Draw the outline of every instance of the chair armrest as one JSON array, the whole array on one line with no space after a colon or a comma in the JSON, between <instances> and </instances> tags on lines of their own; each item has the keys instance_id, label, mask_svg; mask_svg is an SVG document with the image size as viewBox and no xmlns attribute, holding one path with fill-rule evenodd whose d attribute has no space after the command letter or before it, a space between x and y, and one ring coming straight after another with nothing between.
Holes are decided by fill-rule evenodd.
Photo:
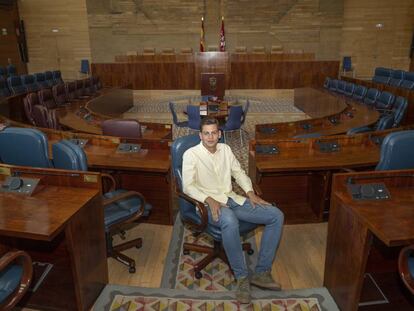
<instances>
[{"instance_id":1,"label":"chair armrest","mask_svg":"<svg viewBox=\"0 0 414 311\"><path fill-rule=\"evenodd\" d=\"M192 198L181 191L177 189L176 190L176 194L190 203L195 205L198 209L200 214L201 222L202 223L198 224L190 220L186 220L186 222L189 226L197 231L201 232L204 231L208 224L208 212L207 208L204 203L203 203Z\"/></svg>"},{"instance_id":2,"label":"chair armrest","mask_svg":"<svg viewBox=\"0 0 414 311\"><path fill-rule=\"evenodd\" d=\"M128 192L121 193L117 195L112 198L107 199L103 199L103 205L106 206L116 202L117 201L128 198L129 197L138 196L142 201L144 207L146 202L144 196L140 193L136 191L126 191Z\"/></svg>"},{"instance_id":3,"label":"chair armrest","mask_svg":"<svg viewBox=\"0 0 414 311\"><path fill-rule=\"evenodd\" d=\"M413 277L411 274L409 270L408 263L407 259L410 252L414 252L414 245L410 245L402 249L400 252L398 260L398 268L400 276L403 282L411 293L414 294L414 282Z\"/></svg>"},{"instance_id":4,"label":"chair armrest","mask_svg":"<svg viewBox=\"0 0 414 311\"><path fill-rule=\"evenodd\" d=\"M32 261L30 257L27 253L23 251L15 250L16 251L11 251L7 253L2 257L0 259L0 271L7 267L12 261L20 260L23 267L23 272L17 292L11 300L5 300L8 302L4 305L0 304L0 310L11 310L12 307L16 305L19 300L21 299L28 289L31 281L33 272Z\"/></svg>"},{"instance_id":5,"label":"chair armrest","mask_svg":"<svg viewBox=\"0 0 414 311\"><path fill-rule=\"evenodd\" d=\"M115 190L116 188L116 182L114 178L109 174L105 173L101 173L102 178L106 178L110 180L111 184L111 185L108 191L106 192L110 192Z\"/></svg>"}]
</instances>

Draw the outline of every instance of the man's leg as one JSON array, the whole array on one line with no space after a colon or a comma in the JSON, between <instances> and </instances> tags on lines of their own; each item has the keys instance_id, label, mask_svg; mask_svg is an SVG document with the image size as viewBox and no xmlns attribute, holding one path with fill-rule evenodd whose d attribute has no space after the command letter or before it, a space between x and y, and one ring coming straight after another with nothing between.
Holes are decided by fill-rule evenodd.
<instances>
[{"instance_id":1,"label":"man's leg","mask_svg":"<svg viewBox=\"0 0 414 311\"><path fill-rule=\"evenodd\" d=\"M271 282L269 278L272 265L281 236L284 219L283 213L276 207L269 205L263 205L265 206L258 205L252 207L249 200L246 200L242 207L231 200L230 207L234 212L239 220L245 221L258 224L264 224L265 226L262 236L259 254L258 262L255 270L256 274L255 276L264 274L267 279ZM281 286L275 282L269 288L277 289Z\"/></svg>"}]
</instances>

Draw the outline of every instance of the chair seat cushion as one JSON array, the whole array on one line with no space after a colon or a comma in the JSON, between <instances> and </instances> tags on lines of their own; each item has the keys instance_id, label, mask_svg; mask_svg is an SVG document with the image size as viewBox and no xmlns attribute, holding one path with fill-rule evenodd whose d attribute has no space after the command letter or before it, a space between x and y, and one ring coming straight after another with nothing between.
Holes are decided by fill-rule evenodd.
<instances>
[{"instance_id":1,"label":"chair seat cushion","mask_svg":"<svg viewBox=\"0 0 414 311\"><path fill-rule=\"evenodd\" d=\"M0 302L4 301L18 288L23 272L22 266L18 265L11 265L4 270L0 272Z\"/></svg>"},{"instance_id":2,"label":"chair seat cushion","mask_svg":"<svg viewBox=\"0 0 414 311\"><path fill-rule=\"evenodd\" d=\"M146 203L144 207L142 204L142 201L140 197L136 196L130 196L132 197L125 198L106 206L104 213L105 228L108 232L110 226L114 224L122 222L132 216L143 208L144 208L143 216L148 216L152 206ZM114 191L103 194L105 198L110 199L122 193L128 192L127 190L119 189Z\"/></svg>"}]
</instances>

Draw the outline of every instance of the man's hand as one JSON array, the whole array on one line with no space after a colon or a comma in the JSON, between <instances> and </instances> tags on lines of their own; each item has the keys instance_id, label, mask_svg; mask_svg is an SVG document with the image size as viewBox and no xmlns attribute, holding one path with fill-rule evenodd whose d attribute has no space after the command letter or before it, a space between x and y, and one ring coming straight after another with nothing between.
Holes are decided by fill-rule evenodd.
<instances>
[{"instance_id":1,"label":"man's hand","mask_svg":"<svg viewBox=\"0 0 414 311\"><path fill-rule=\"evenodd\" d=\"M210 197L209 197L204 201L208 204L211 211L212 215L214 221L218 221L218 219L221 213L220 209L222 208L220 207L226 207L228 206L222 203L221 203Z\"/></svg>"},{"instance_id":2,"label":"man's hand","mask_svg":"<svg viewBox=\"0 0 414 311\"><path fill-rule=\"evenodd\" d=\"M264 200L260 197L256 195L253 191L249 191L248 193L247 191L247 195L253 208L255 208L256 203L257 204L262 205L271 205L270 203Z\"/></svg>"}]
</instances>

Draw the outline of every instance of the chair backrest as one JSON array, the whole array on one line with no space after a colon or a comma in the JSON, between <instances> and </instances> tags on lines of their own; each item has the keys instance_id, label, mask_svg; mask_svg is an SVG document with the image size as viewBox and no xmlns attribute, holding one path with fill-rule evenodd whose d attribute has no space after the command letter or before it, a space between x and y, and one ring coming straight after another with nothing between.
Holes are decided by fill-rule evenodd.
<instances>
[{"instance_id":1,"label":"chair backrest","mask_svg":"<svg viewBox=\"0 0 414 311\"><path fill-rule=\"evenodd\" d=\"M61 130L61 128L58 115L57 116L56 110L52 110L48 111L48 122L49 128L59 130Z\"/></svg>"},{"instance_id":2,"label":"chair backrest","mask_svg":"<svg viewBox=\"0 0 414 311\"><path fill-rule=\"evenodd\" d=\"M414 89L414 72L406 72L405 75L404 79L401 84L400 86L407 89Z\"/></svg>"},{"instance_id":3,"label":"chair backrest","mask_svg":"<svg viewBox=\"0 0 414 311\"><path fill-rule=\"evenodd\" d=\"M141 138L142 136L140 123L134 119L110 119L102 122L101 126L102 126L103 135L114 136L124 137L129 138Z\"/></svg>"},{"instance_id":4,"label":"chair backrest","mask_svg":"<svg viewBox=\"0 0 414 311\"><path fill-rule=\"evenodd\" d=\"M48 111L46 107L42 105L34 105L36 106L32 106L32 113L34 120L36 126L44 128L49 128L49 115Z\"/></svg>"},{"instance_id":5,"label":"chair backrest","mask_svg":"<svg viewBox=\"0 0 414 311\"><path fill-rule=\"evenodd\" d=\"M400 86L404 78L405 74L406 73L402 70L394 70L392 73L391 78L389 82L390 85L398 87Z\"/></svg>"},{"instance_id":6,"label":"chair backrest","mask_svg":"<svg viewBox=\"0 0 414 311\"><path fill-rule=\"evenodd\" d=\"M8 86L13 95L22 94L26 92L27 92L27 88L23 85L20 76L9 76L7 79Z\"/></svg>"},{"instance_id":7,"label":"chair backrest","mask_svg":"<svg viewBox=\"0 0 414 311\"><path fill-rule=\"evenodd\" d=\"M64 83L61 76L61 73L58 69L57 71L53 71L52 74L53 79L54 83L55 84Z\"/></svg>"},{"instance_id":8,"label":"chair backrest","mask_svg":"<svg viewBox=\"0 0 414 311\"><path fill-rule=\"evenodd\" d=\"M241 123L242 126L245 122L249 108L250 104L250 100L249 102L248 98L244 107L243 112Z\"/></svg>"},{"instance_id":9,"label":"chair backrest","mask_svg":"<svg viewBox=\"0 0 414 311\"><path fill-rule=\"evenodd\" d=\"M380 159L379 163L376 167L376 170L389 170L410 169L414 169L414 148L412 147L414 144L414 129L409 131L404 131L394 132L387 135L384 139L381 146Z\"/></svg>"},{"instance_id":10,"label":"chair backrest","mask_svg":"<svg viewBox=\"0 0 414 311\"><path fill-rule=\"evenodd\" d=\"M22 75L21 77L22 83L27 89L30 92L34 92L39 90L40 88L39 84L36 83L33 75Z\"/></svg>"},{"instance_id":11,"label":"chair backrest","mask_svg":"<svg viewBox=\"0 0 414 311\"><path fill-rule=\"evenodd\" d=\"M331 80L331 79L330 77L326 77L324 81L324 84L323 85L325 89L329 89L330 84Z\"/></svg>"},{"instance_id":12,"label":"chair backrest","mask_svg":"<svg viewBox=\"0 0 414 311\"><path fill-rule=\"evenodd\" d=\"M351 71L352 69L352 61L350 56L344 56L343 59L343 71Z\"/></svg>"},{"instance_id":13,"label":"chair backrest","mask_svg":"<svg viewBox=\"0 0 414 311\"><path fill-rule=\"evenodd\" d=\"M65 85L62 83L58 83L60 84L57 84L52 87L52 91L53 97L57 105L64 105L67 101Z\"/></svg>"},{"instance_id":14,"label":"chair backrest","mask_svg":"<svg viewBox=\"0 0 414 311\"><path fill-rule=\"evenodd\" d=\"M176 112L175 113L174 103L170 102L169 103L169 108L173 118L173 122L176 126L178 123L178 118Z\"/></svg>"},{"instance_id":15,"label":"chair backrest","mask_svg":"<svg viewBox=\"0 0 414 311\"><path fill-rule=\"evenodd\" d=\"M376 131L380 131L392 128L394 124L394 114L392 113L390 114L383 114L380 118L376 124L374 128Z\"/></svg>"},{"instance_id":16,"label":"chair backrest","mask_svg":"<svg viewBox=\"0 0 414 311\"><path fill-rule=\"evenodd\" d=\"M48 88L49 86L48 82L46 82L46 78L44 73L35 73L34 76L36 81L40 86L44 88Z\"/></svg>"},{"instance_id":17,"label":"chair backrest","mask_svg":"<svg viewBox=\"0 0 414 311\"><path fill-rule=\"evenodd\" d=\"M50 88L51 87L55 84L57 84L54 81L53 77L53 73L50 71L46 71L44 72L46 84L47 82Z\"/></svg>"},{"instance_id":18,"label":"chair backrest","mask_svg":"<svg viewBox=\"0 0 414 311\"><path fill-rule=\"evenodd\" d=\"M36 125L33 114L33 108L35 105L39 105L39 100L37 94L38 93L30 93L26 95L26 96L23 100L23 104L26 117L30 122L32 125Z\"/></svg>"},{"instance_id":19,"label":"chair backrest","mask_svg":"<svg viewBox=\"0 0 414 311\"><path fill-rule=\"evenodd\" d=\"M0 76L0 98L3 97L8 97L12 94L11 93L7 85L6 79L2 76Z\"/></svg>"},{"instance_id":20,"label":"chair backrest","mask_svg":"<svg viewBox=\"0 0 414 311\"><path fill-rule=\"evenodd\" d=\"M53 157L54 167L60 169L71 170L88 171L87 157L83 149L80 147L67 140L62 140L52 145L52 151Z\"/></svg>"},{"instance_id":21,"label":"chair backrest","mask_svg":"<svg viewBox=\"0 0 414 311\"><path fill-rule=\"evenodd\" d=\"M356 85L354 93L352 96L352 98L360 101L363 101L367 93L367 88L364 86L360 85Z\"/></svg>"},{"instance_id":22,"label":"chair backrest","mask_svg":"<svg viewBox=\"0 0 414 311\"><path fill-rule=\"evenodd\" d=\"M372 79L372 81L377 83L388 84L391 78L392 72L392 70L387 68L381 67L377 67L375 70L374 76Z\"/></svg>"},{"instance_id":23,"label":"chair backrest","mask_svg":"<svg viewBox=\"0 0 414 311\"><path fill-rule=\"evenodd\" d=\"M84 74L89 74L90 70L89 65L89 60L87 59L82 59L81 62L80 72Z\"/></svg>"},{"instance_id":24,"label":"chair backrest","mask_svg":"<svg viewBox=\"0 0 414 311\"><path fill-rule=\"evenodd\" d=\"M404 97L398 96L395 101L393 108L394 118L394 127L398 127L405 116L406 111L408 106L408 102L406 98Z\"/></svg>"},{"instance_id":25,"label":"chair backrest","mask_svg":"<svg viewBox=\"0 0 414 311\"><path fill-rule=\"evenodd\" d=\"M191 129L195 130L199 130L201 121L200 112L200 107L197 105L188 105L187 107L188 123L188 127Z\"/></svg>"},{"instance_id":26,"label":"chair backrest","mask_svg":"<svg viewBox=\"0 0 414 311\"><path fill-rule=\"evenodd\" d=\"M44 106L48 109L53 109L57 108L57 105L54 99L53 94L51 89L42 89L38 91L39 100L40 104Z\"/></svg>"},{"instance_id":27,"label":"chair backrest","mask_svg":"<svg viewBox=\"0 0 414 311\"><path fill-rule=\"evenodd\" d=\"M7 164L36 167L47 168L52 167L49 159L47 138L45 134L36 129L28 128L19 128L9 127L0 132L0 161Z\"/></svg>"},{"instance_id":28,"label":"chair backrest","mask_svg":"<svg viewBox=\"0 0 414 311\"><path fill-rule=\"evenodd\" d=\"M182 190L182 170L183 156L186 150L200 143L199 135L188 135L176 139L173 143L171 147L172 171L175 179L175 183L179 190ZM199 216L196 215L194 211L194 205L183 199L178 197L180 213L181 217L195 221L198 223L200 222Z\"/></svg>"},{"instance_id":29,"label":"chair backrest","mask_svg":"<svg viewBox=\"0 0 414 311\"><path fill-rule=\"evenodd\" d=\"M387 109L387 110L392 108L395 100L395 96L389 92L385 91L383 91L377 98L375 103L375 107L378 109Z\"/></svg>"},{"instance_id":30,"label":"chair backrest","mask_svg":"<svg viewBox=\"0 0 414 311\"><path fill-rule=\"evenodd\" d=\"M329 86L329 90L334 91L336 91L338 86L338 80L336 79L332 79L330 82Z\"/></svg>"},{"instance_id":31,"label":"chair backrest","mask_svg":"<svg viewBox=\"0 0 414 311\"><path fill-rule=\"evenodd\" d=\"M14 76L17 75L17 70L15 65L11 64L10 63L7 67L7 74L10 78L10 76Z\"/></svg>"},{"instance_id":32,"label":"chair backrest","mask_svg":"<svg viewBox=\"0 0 414 311\"><path fill-rule=\"evenodd\" d=\"M346 81L342 80L338 80L337 91L338 92L342 94L345 92L346 85Z\"/></svg>"},{"instance_id":33,"label":"chair backrest","mask_svg":"<svg viewBox=\"0 0 414 311\"><path fill-rule=\"evenodd\" d=\"M346 85L345 89L344 94L350 97L352 97L354 93L355 89L355 84L353 83L346 83Z\"/></svg>"},{"instance_id":34,"label":"chair backrest","mask_svg":"<svg viewBox=\"0 0 414 311\"><path fill-rule=\"evenodd\" d=\"M364 96L363 102L368 105L374 105L376 101L376 100L380 93L378 89L374 88L369 88L367 92L365 98Z\"/></svg>"},{"instance_id":35,"label":"chair backrest","mask_svg":"<svg viewBox=\"0 0 414 311\"><path fill-rule=\"evenodd\" d=\"M223 128L224 131L240 129L242 122L243 111L243 107L240 105L236 106L231 106L227 120Z\"/></svg>"}]
</instances>

